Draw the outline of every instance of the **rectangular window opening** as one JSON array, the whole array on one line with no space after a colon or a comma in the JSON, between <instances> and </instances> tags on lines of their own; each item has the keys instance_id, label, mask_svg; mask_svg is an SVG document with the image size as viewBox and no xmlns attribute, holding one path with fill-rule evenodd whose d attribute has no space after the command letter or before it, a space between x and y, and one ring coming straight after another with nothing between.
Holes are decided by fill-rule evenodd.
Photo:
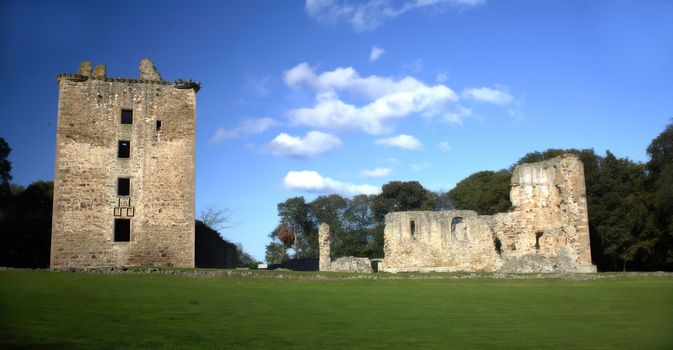
<instances>
[{"instance_id":1,"label":"rectangular window opening","mask_svg":"<svg viewBox=\"0 0 673 350\"><path fill-rule=\"evenodd\" d=\"M132 124L133 122L133 111L129 109L122 109L121 112L121 124Z\"/></svg>"},{"instance_id":2,"label":"rectangular window opening","mask_svg":"<svg viewBox=\"0 0 673 350\"><path fill-rule=\"evenodd\" d=\"M156 129L157 133L159 131L161 131L162 124L161 120L157 120L156 123Z\"/></svg>"},{"instance_id":3,"label":"rectangular window opening","mask_svg":"<svg viewBox=\"0 0 673 350\"><path fill-rule=\"evenodd\" d=\"M129 196L130 194L130 179L128 178L118 178L118 187L117 185L118 192L118 196Z\"/></svg>"},{"instance_id":4,"label":"rectangular window opening","mask_svg":"<svg viewBox=\"0 0 673 350\"><path fill-rule=\"evenodd\" d=\"M131 225L130 219L115 219L114 232L114 242L130 242Z\"/></svg>"},{"instance_id":5,"label":"rectangular window opening","mask_svg":"<svg viewBox=\"0 0 673 350\"><path fill-rule=\"evenodd\" d=\"M410 222L410 228L412 238L414 235L415 237L416 229L415 222L416 221L412 220Z\"/></svg>"},{"instance_id":6,"label":"rectangular window opening","mask_svg":"<svg viewBox=\"0 0 673 350\"><path fill-rule=\"evenodd\" d=\"M118 144L118 157L121 158L130 158L130 141L126 141L120 140Z\"/></svg>"}]
</instances>

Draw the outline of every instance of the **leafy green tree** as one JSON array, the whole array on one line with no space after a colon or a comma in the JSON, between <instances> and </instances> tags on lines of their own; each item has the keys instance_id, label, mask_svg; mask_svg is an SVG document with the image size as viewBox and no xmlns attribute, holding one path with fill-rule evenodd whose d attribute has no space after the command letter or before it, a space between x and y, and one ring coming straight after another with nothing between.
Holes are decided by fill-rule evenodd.
<instances>
[{"instance_id":1,"label":"leafy green tree","mask_svg":"<svg viewBox=\"0 0 673 350\"><path fill-rule=\"evenodd\" d=\"M309 215L315 227L322 223L327 223L330 227L330 233L332 244L333 253L337 256L341 256L340 248L343 246L343 242L348 238L342 227L342 222L343 214L348 205L348 201L339 195L335 194L323 195L318 197L309 203Z\"/></svg>"},{"instance_id":2,"label":"leafy green tree","mask_svg":"<svg viewBox=\"0 0 673 350\"><path fill-rule=\"evenodd\" d=\"M661 174L664 169L672 164L673 164L673 122L671 122L660 135L655 138L647 148L647 152L650 158L646 166L648 171L652 174Z\"/></svg>"},{"instance_id":3,"label":"leafy green tree","mask_svg":"<svg viewBox=\"0 0 673 350\"><path fill-rule=\"evenodd\" d=\"M10 185L9 181L12 181L11 170L12 168L11 163L8 159L9 154L11 153L11 149L7 143L4 138L0 138L0 196L7 196L10 192Z\"/></svg>"},{"instance_id":4,"label":"leafy green tree","mask_svg":"<svg viewBox=\"0 0 673 350\"><path fill-rule=\"evenodd\" d=\"M377 196L373 195L358 195L348 201L348 206L343 215L344 229L348 234L347 238L342 243L342 250L341 255L358 256L364 256L372 258L376 258L383 257L383 226L376 223L373 212L373 203Z\"/></svg>"},{"instance_id":5,"label":"leafy green tree","mask_svg":"<svg viewBox=\"0 0 673 350\"><path fill-rule=\"evenodd\" d=\"M462 209L473 210L483 215L491 215L500 212L505 212L511 208L509 197L511 177L511 172L504 170L498 172L488 171L481 171L471 175L458 183L448 194L449 197L458 209Z\"/></svg>"},{"instance_id":6,"label":"leafy green tree","mask_svg":"<svg viewBox=\"0 0 673 350\"><path fill-rule=\"evenodd\" d=\"M375 199L372 207L375 219L382 224L386 213L401 211L424 210L435 210L438 202L438 199L436 194L426 189L417 181L410 181L406 182L396 181L385 184L382 188L382 192Z\"/></svg>"},{"instance_id":7,"label":"leafy green tree","mask_svg":"<svg viewBox=\"0 0 673 350\"><path fill-rule=\"evenodd\" d=\"M0 266L6 266L40 268L49 267L51 236L51 226L53 198L53 182L38 181L31 184L24 190L11 196L11 201L6 217L0 224Z\"/></svg>"},{"instance_id":8,"label":"leafy green tree","mask_svg":"<svg viewBox=\"0 0 673 350\"><path fill-rule=\"evenodd\" d=\"M647 148L647 152L650 158L646 165L648 176L648 186L653 195L652 201L656 224L659 229L660 235L659 234L660 242L657 246L656 253L659 264L663 265L669 270L673 269L673 122L671 122L660 135L655 138Z\"/></svg>"},{"instance_id":9,"label":"leafy green tree","mask_svg":"<svg viewBox=\"0 0 673 350\"><path fill-rule=\"evenodd\" d=\"M303 197L294 197L288 199L284 202L278 204L278 214L281 218L281 222L288 226L289 230L295 233L296 239L294 243L295 257L297 258L318 257L318 246L317 227L314 222L309 218L309 206Z\"/></svg>"},{"instance_id":10,"label":"leafy green tree","mask_svg":"<svg viewBox=\"0 0 673 350\"><path fill-rule=\"evenodd\" d=\"M645 173L642 165L623 158L617 158L608 150L605 157L601 161L597 187L592 194L595 204L593 218L597 232L600 236L605 255L613 260L613 268L627 269L630 263L647 261L648 256L652 253L657 241L656 227L649 217L649 211L647 205L649 195L645 188Z\"/></svg>"},{"instance_id":11,"label":"leafy green tree","mask_svg":"<svg viewBox=\"0 0 673 350\"><path fill-rule=\"evenodd\" d=\"M237 256L236 267L256 268L259 263L254 257L245 251L241 243L237 243L236 246Z\"/></svg>"},{"instance_id":12,"label":"leafy green tree","mask_svg":"<svg viewBox=\"0 0 673 350\"><path fill-rule=\"evenodd\" d=\"M286 254L285 252L285 248L281 242L273 241L266 246L265 260L269 264L279 264L286 260L285 259Z\"/></svg>"}]
</instances>

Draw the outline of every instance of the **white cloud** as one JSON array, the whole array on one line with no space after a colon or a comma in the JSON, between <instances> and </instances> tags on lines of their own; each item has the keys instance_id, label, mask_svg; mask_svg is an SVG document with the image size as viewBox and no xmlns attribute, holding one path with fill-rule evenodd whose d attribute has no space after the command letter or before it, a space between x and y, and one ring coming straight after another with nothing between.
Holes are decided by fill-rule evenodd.
<instances>
[{"instance_id":1,"label":"white cloud","mask_svg":"<svg viewBox=\"0 0 673 350\"><path fill-rule=\"evenodd\" d=\"M409 0L404 2L397 6L388 0L370 0L362 2L340 0L306 0L305 5L305 12L312 18L322 24L327 25L332 25L344 21L350 23L354 31L359 32L370 31L375 29L386 22L395 18L409 11L420 8L430 8L436 12L442 12L448 7L463 9L477 6L485 3L485 0Z\"/></svg>"},{"instance_id":2,"label":"white cloud","mask_svg":"<svg viewBox=\"0 0 673 350\"><path fill-rule=\"evenodd\" d=\"M348 196L352 196L362 194L377 194L381 192L381 188L376 186L364 184L360 185L344 182L321 176L318 172L309 170L291 171L287 173L284 179L284 185L287 189L294 190L300 190L309 192L326 194L335 193Z\"/></svg>"},{"instance_id":3,"label":"white cloud","mask_svg":"<svg viewBox=\"0 0 673 350\"><path fill-rule=\"evenodd\" d=\"M329 134L316 131L312 131L307 133L304 137L296 136L292 136L285 133L282 133L275 137L267 146L273 154L278 155L302 158L319 155L330 151L341 146L342 144L341 140L334 136Z\"/></svg>"},{"instance_id":4,"label":"white cloud","mask_svg":"<svg viewBox=\"0 0 673 350\"><path fill-rule=\"evenodd\" d=\"M288 115L292 124L326 128L349 129L361 129L370 134L379 134L390 130L394 120L405 118L413 114L429 117L451 113L449 104L458 100L457 94L447 86L439 84L431 86L409 76L399 79L376 76L361 77L352 67L340 68L317 75L307 63L302 63L285 72L285 82L289 87L296 88L306 85L316 90L316 106L289 110ZM358 106L342 101L338 95L338 91L345 91L372 101L363 105Z\"/></svg>"},{"instance_id":5,"label":"white cloud","mask_svg":"<svg viewBox=\"0 0 673 350\"><path fill-rule=\"evenodd\" d=\"M239 125L232 129L218 128L215 133L210 139L210 143L218 143L224 140L236 139L245 135L262 133L268 129L280 125L276 120L266 117L268 118L252 119L244 119Z\"/></svg>"},{"instance_id":6,"label":"white cloud","mask_svg":"<svg viewBox=\"0 0 673 350\"><path fill-rule=\"evenodd\" d=\"M497 89L493 89L486 87L482 87L480 88L472 88L463 90L462 95L464 98L473 100L479 102L492 103L498 105L506 105L513 101L513 97L506 92L502 90Z\"/></svg>"},{"instance_id":7,"label":"white cloud","mask_svg":"<svg viewBox=\"0 0 673 350\"><path fill-rule=\"evenodd\" d=\"M447 141L443 141L438 144L438 148L439 148L441 152L448 152L452 150L452 148L450 145Z\"/></svg>"},{"instance_id":8,"label":"white cloud","mask_svg":"<svg viewBox=\"0 0 673 350\"><path fill-rule=\"evenodd\" d=\"M382 48L375 46L371 50L369 59L371 63L372 62L377 61L384 52L385 54L385 50Z\"/></svg>"},{"instance_id":9,"label":"white cloud","mask_svg":"<svg viewBox=\"0 0 673 350\"><path fill-rule=\"evenodd\" d=\"M377 144L405 149L410 150L417 150L423 147L423 144L417 139L414 136L402 134L397 136L386 138L378 139L374 142Z\"/></svg>"},{"instance_id":10,"label":"white cloud","mask_svg":"<svg viewBox=\"0 0 673 350\"><path fill-rule=\"evenodd\" d=\"M371 169L367 169L360 171L360 176L366 178L380 178L389 176L392 171L390 168L376 167L378 168Z\"/></svg>"},{"instance_id":11,"label":"white cloud","mask_svg":"<svg viewBox=\"0 0 673 350\"><path fill-rule=\"evenodd\" d=\"M443 115L443 120L455 124L462 124L462 120L471 115L472 113L472 109L458 105L452 109L448 112Z\"/></svg>"}]
</instances>

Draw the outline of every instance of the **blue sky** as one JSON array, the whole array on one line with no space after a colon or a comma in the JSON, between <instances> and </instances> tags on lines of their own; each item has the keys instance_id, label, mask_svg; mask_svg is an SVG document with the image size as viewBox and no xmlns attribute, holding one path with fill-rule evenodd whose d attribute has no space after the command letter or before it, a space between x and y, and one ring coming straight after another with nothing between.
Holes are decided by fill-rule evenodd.
<instances>
[{"instance_id":1,"label":"blue sky","mask_svg":"<svg viewBox=\"0 0 673 350\"><path fill-rule=\"evenodd\" d=\"M673 1L482 1L478 0L326 1L243 1L123 1L107 2L75 1L0 1L1 136L11 145L14 182L21 184L53 179L57 101L56 73L75 72L83 59L106 65L109 77L136 77L141 57L151 58L165 79L191 78L204 84L197 97L197 214L205 206L231 208L237 227L223 230L223 235L263 260L267 236L277 223L276 204L292 196L303 195L309 200L322 193L376 193L384 183L395 180L417 180L431 190L447 190L474 171L503 169L528 152L550 148L590 148L645 162L647 146L673 116Z\"/></svg>"}]
</instances>

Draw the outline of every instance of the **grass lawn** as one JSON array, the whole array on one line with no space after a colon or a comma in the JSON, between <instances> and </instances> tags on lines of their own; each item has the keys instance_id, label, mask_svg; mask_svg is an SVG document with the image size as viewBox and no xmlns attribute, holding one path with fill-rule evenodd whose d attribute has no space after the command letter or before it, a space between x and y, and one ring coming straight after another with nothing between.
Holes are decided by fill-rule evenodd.
<instances>
[{"instance_id":1,"label":"grass lawn","mask_svg":"<svg viewBox=\"0 0 673 350\"><path fill-rule=\"evenodd\" d=\"M650 277L617 278L586 281L548 280L445 279L431 280L398 279L368 280L325 279L319 280L231 277L196 278L154 274L115 274L111 275L38 271L11 270L0 272L0 348L55 349L93 348L98 349L156 348L288 349L445 349L454 348L673 349L673 279Z\"/></svg>"}]
</instances>

